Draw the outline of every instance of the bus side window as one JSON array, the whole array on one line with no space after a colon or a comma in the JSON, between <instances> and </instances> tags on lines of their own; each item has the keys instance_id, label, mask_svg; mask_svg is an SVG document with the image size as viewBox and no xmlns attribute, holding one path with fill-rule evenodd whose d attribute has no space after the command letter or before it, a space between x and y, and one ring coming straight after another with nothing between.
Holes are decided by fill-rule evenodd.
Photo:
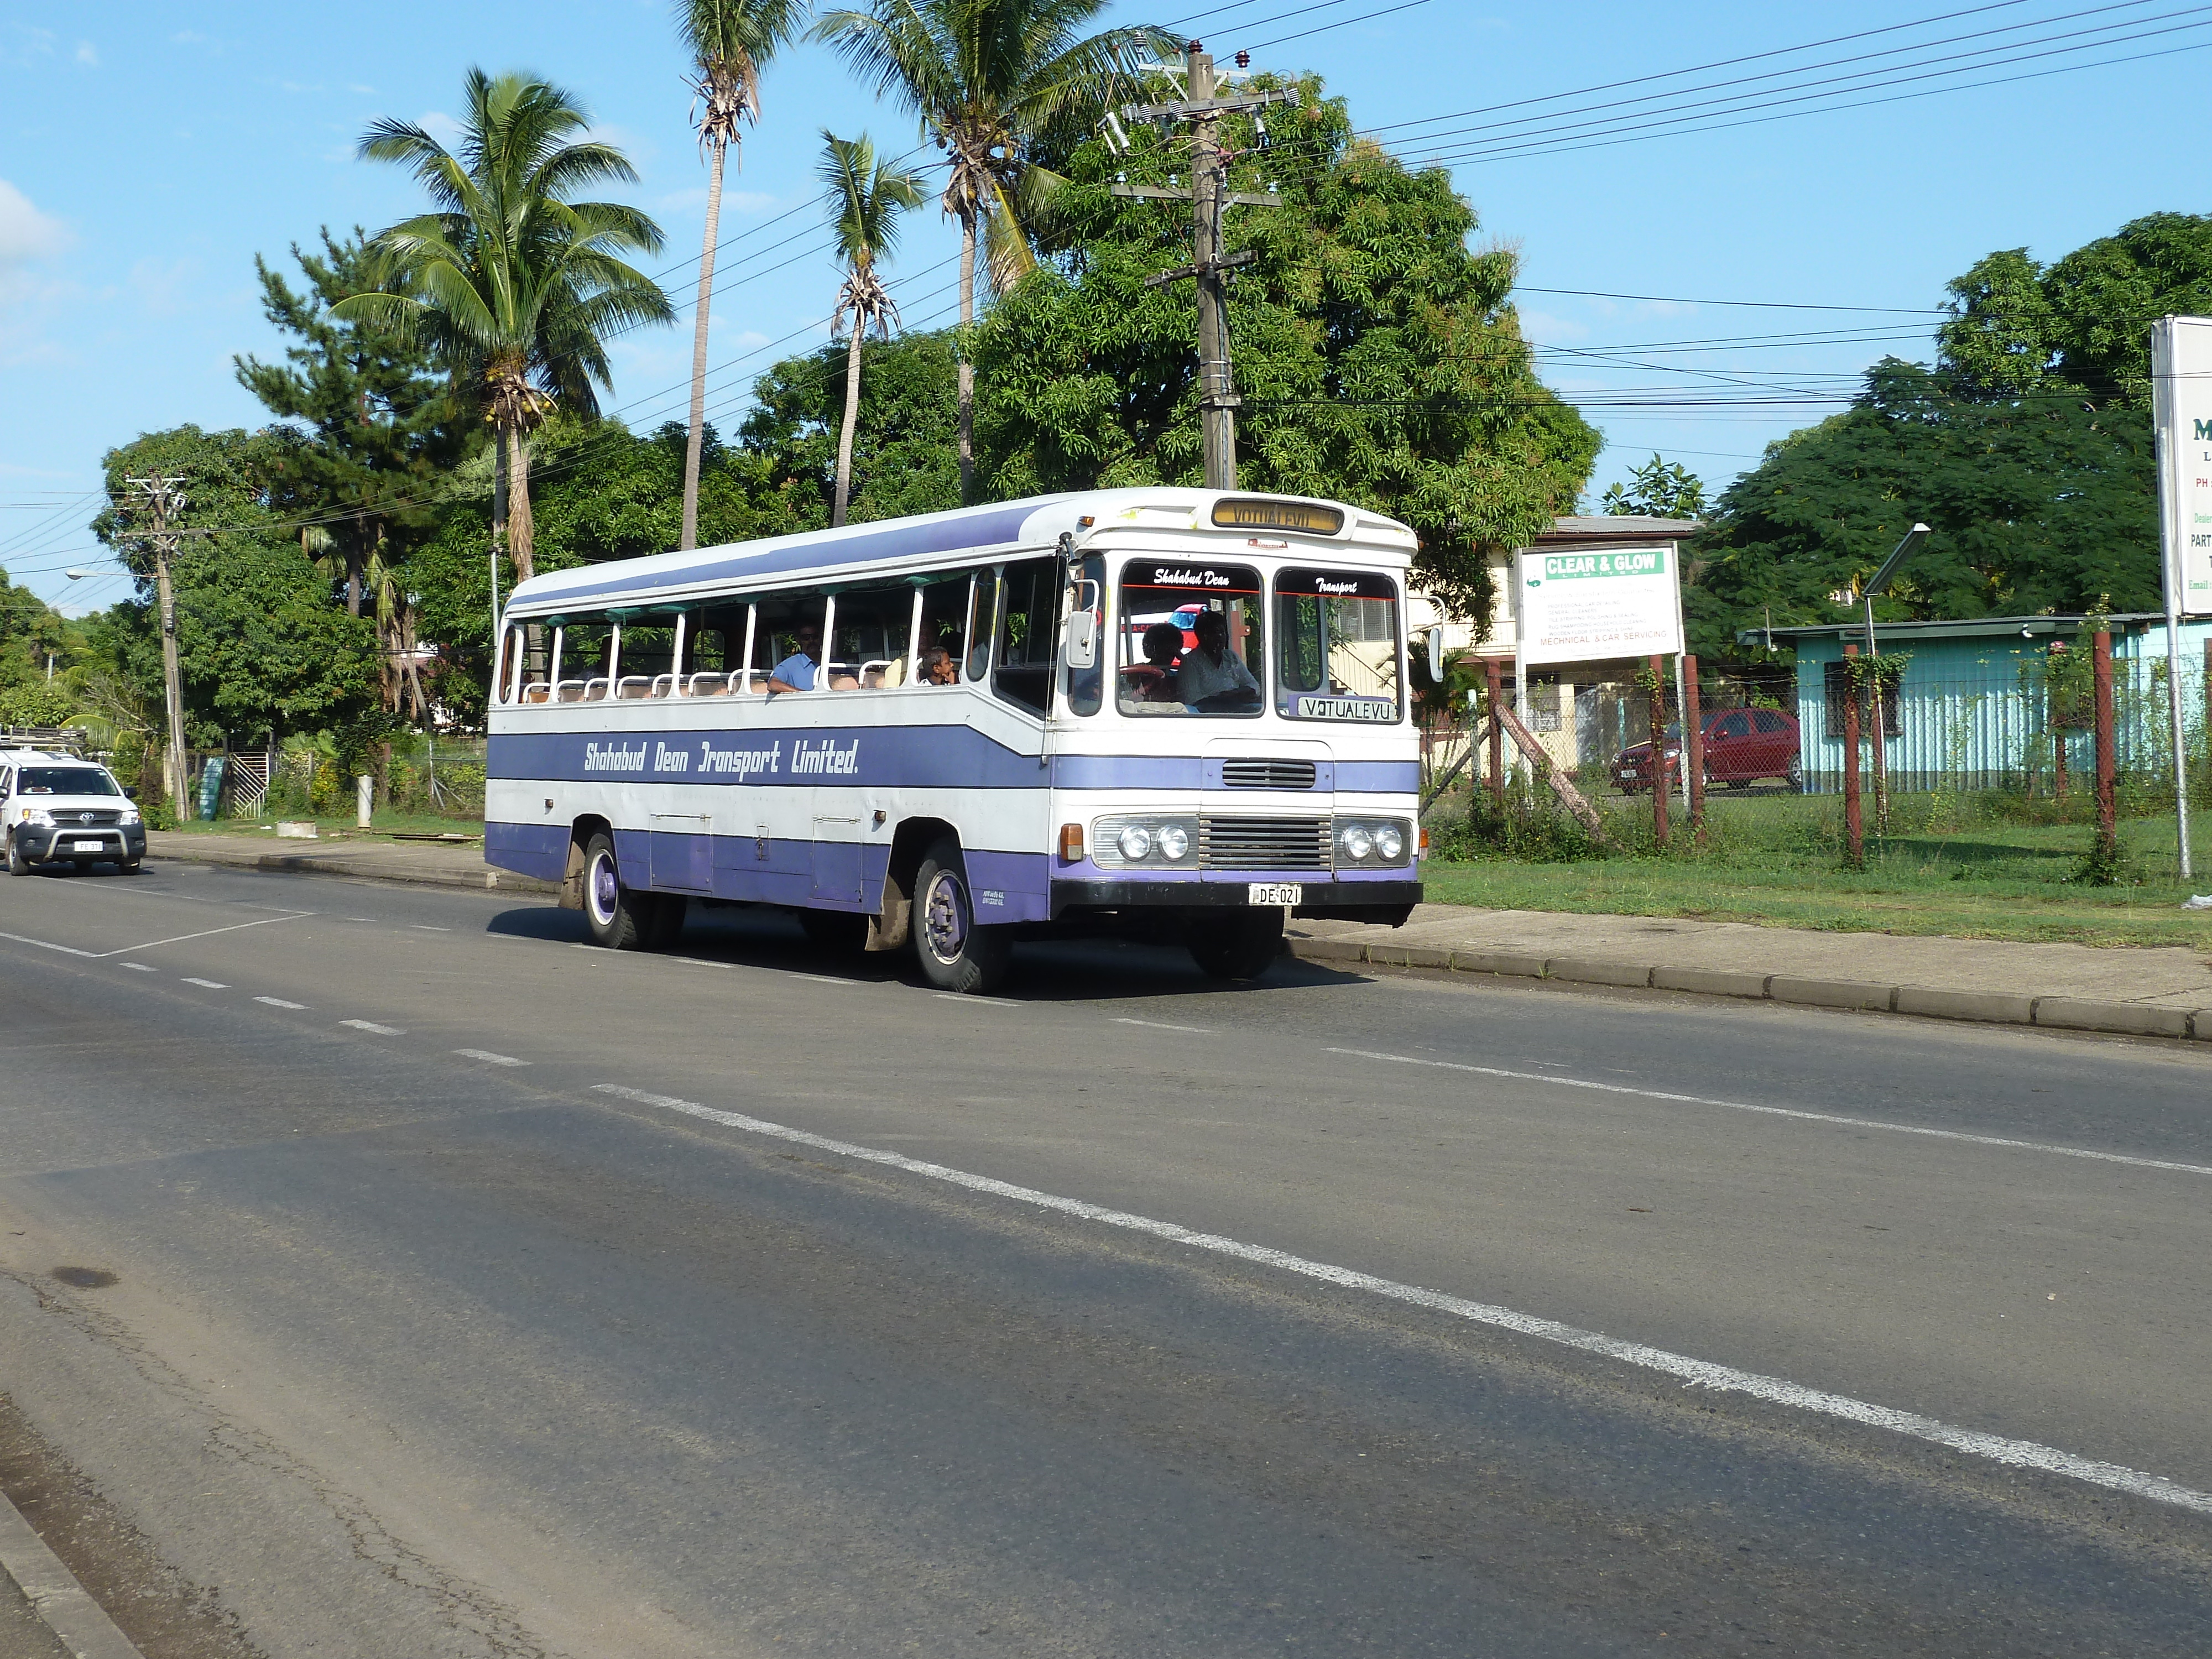
<instances>
[{"instance_id":1,"label":"bus side window","mask_svg":"<svg viewBox=\"0 0 2212 1659\"><path fill-rule=\"evenodd\" d=\"M1053 650L1057 621L1061 561L1050 556L1018 562L1006 566L1001 589L1003 599L992 690L1001 698L1042 714L1047 712L1054 675Z\"/></svg>"},{"instance_id":2,"label":"bus side window","mask_svg":"<svg viewBox=\"0 0 2212 1659\"><path fill-rule=\"evenodd\" d=\"M926 666L933 650L941 648L946 653L954 682L966 678L963 668L967 654L967 637L971 600L977 580L974 573L964 572L930 582L922 590L922 609L916 679L927 684L931 679Z\"/></svg>"}]
</instances>

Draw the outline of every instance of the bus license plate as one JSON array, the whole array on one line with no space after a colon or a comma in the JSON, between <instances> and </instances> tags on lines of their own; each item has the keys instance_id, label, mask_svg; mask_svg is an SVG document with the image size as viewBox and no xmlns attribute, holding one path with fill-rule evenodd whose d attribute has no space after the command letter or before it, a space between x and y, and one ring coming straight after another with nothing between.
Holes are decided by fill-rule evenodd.
<instances>
[{"instance_id":1,"label":"bus license plate","mask_svg":"<svg viewBox=\"0 0 2212 1659\"><path fill-rule=\"evenodd\" d=\"M97 853L103 850L104 843L97 840L76 841L71 844L71 852L78 854Z\"/></svg>"},{"instance_id":2,"label":"bus license plate","mask_svg":"<svg viewBox=\"0 0 2212 1659\"><path fill-rule=\"evenodd\" d=\"M1300 884L1273 884L1253 883L1248 886L1248 904L1255 906L1295 907L1303 902L1303 889Z\"/></svg>"}]
</instances>

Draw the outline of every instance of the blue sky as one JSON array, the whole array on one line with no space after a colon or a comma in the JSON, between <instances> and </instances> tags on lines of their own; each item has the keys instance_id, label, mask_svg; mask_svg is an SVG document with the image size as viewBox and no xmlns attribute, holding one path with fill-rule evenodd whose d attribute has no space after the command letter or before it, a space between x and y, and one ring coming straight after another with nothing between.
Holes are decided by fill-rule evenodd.
<instances>
[{"instance_id":1,"label":"blue sky","mask_svg":"<svg viewBox=\"0 0 2212 1659\"><path fill-rule=\"evenodd\" d=\"M1320 70L1362 126L1407 156L1444 161L1492 239L1520 252L1522 318L1552 385L1583 402L1607 439L1591 495L1657 449L1718 484L1754 462L1765 443L1835 406L1819 403L1885 351L1923 359L1942 283L1990 249L2021 246L2050 258L2147 211L2206 210L2191 132L2212 52L2212 10L2170 1L2021 0L2007 4L1483 4L1461 0L1187 0L1168 7L1115 0L1108 21L1161 20L1269 70ZM404 175L353 158L360 132L376 116L446 120L467 65L527 70L573 87L643 175L630 196L661 219L684 325L617 343L612 408L641 428L683 414L704 185L666 0L386 1L382 5L9 3L0 7L0 564L38 592L79 609L123 596L120 579L66 580L103 557L87 532L102 452L149 428L259 424L263 411L232 378L232 355L278 349L258 306L252 262L331 227L378 228L418 207ZM753 374L821 337L836 281L811 204L819 128L871 132L894 151L914 142L912 122L869 99L823 48L799 47L773 66L727 201L713 335L716 419L733 426ZM915 217L895 272L909 325L946 319L953 235L933 210Z\"/></svg>"}]
</instances>

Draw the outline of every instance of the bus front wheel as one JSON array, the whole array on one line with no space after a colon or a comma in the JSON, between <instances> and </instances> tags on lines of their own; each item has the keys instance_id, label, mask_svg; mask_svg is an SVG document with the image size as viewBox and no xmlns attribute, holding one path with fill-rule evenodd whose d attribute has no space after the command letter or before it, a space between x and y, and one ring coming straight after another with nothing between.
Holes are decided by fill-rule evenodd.
<instances>
[{"instance_id":1,"label":"bus front wheel","mask_svg":"<svg viewBox=\"0 0 2212 1659\"><path fill-rule=\"evenodd\" d=\"M656 896L623 886L611 836L604 831L593 834L586 848L584 878L584 911L593 943L614 950L636 950L645 947L657 919Z\"/></svg>"},{"instance_id":2,"label":"bus front wheel","mask_svg":"<svg viewBox=\"0 0 2212 1659\"><path fill-rule=\"evenodd\" d=\"M976 925L963 857L957 843L947 837L933 844L923 858L917 873L913 929L916 956L923 973L933 985L957 994L986 994L997 987L1006 973L1011 948L1006 928Z\"/></svg>"}]
</instances>

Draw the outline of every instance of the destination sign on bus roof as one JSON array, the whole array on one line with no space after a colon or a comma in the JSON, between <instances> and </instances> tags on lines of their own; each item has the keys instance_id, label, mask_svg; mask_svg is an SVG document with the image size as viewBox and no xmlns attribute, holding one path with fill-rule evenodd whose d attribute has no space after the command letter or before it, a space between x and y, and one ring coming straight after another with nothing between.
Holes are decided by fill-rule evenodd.
<instances>
[{"instance_id":1,"label":"destination sign on bus roof","mask_svg":"<svg viewBox=\"0 0 2212 1659\"><path fill-rule=\"evenodd\" d=\"M1217 567L1180 562L1158 563L1148 567L1132 564L1124 574L1125 586L1203 590L1231 593L1255 593L1260 590L1257 573L1247 567Z\"/></svg>"},{"instance_id":2,"label":"destination sign on bus roof","mask_svg":"<svg viewBox=\"0 0 2212 1659\"><path fill-rule=\"evenodd\" d=\"M1211 520L1216 527L1290 530L1334 536L1342 529L1345 516L1340 509L1299 501L1256 498L1224 498L1215 502Z\"/></svg>"}]
</instances>

